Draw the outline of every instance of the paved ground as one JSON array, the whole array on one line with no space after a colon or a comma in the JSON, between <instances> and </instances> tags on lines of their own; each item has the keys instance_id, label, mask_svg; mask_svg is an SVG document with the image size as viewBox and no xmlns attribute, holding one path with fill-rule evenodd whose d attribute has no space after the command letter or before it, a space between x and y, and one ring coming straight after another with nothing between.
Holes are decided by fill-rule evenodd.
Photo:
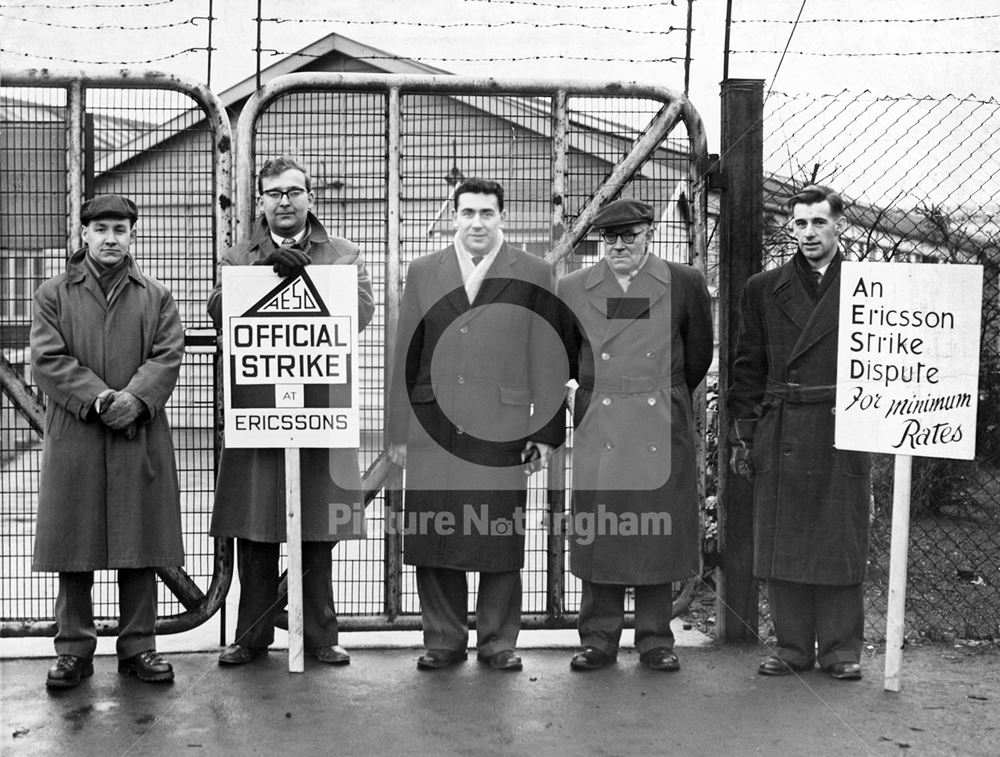
<instances>
[{"instance_id":1,"label":"paved ground","mask_svg":"<svg viewBox=\"0 0 1000 757\"><path fill-rule=\"evenodd\" d=\"M897 694L882 691L882 654L866 659L863 682L838 682L817 671L790 678L765 678L755 674L759 648L706 646L678 648L683 668L676 674L653 673L639 666L635 653L622 654L615 667L592 673L572 673L568 667L570 649L525 649L523 673L496 673L471 660L453 669L424 673L415 669L416 649L352 647L352 665L330 669L308 659L304 675L289 675L283 651L241 669L219 669L215 652L171 654L178 678L172 685L153 685L118 676L113 656L97 658L95 675L75 690L50 695L42 685L49 658L1 660L3 755L411 755L863 755L1000 755L1000 653L945 646L911 647L904 657L904 689Z\"/></svg>"}]
</instances>

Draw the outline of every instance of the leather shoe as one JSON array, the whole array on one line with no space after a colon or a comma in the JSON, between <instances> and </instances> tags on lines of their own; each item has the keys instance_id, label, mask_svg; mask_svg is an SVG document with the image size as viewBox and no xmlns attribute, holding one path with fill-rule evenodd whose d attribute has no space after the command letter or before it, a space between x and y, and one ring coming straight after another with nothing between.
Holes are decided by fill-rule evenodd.
<instances>
[{"instance_id":1,"label":"leather shoe","mask_svg":"<svg viewBox=\"0 0 1000 757\"><path fill-rule=\"evenodd\" d=\"M829 666L826 670L833 678L841 680L860 680L862 677L862 671L859 663L853 662L840 662Z\"/></svg>"},{"instance_id":2,"label":"leather shoe","mask_svg":"<svg viewBox=\"0 0 1000 757\"><path fill-rule=\"evenodd\" d=\"M467 659L467 652L442 649L429 649L417 659L417 667L420 669L438 669L447 667Z\"/></svg>"},{"instance_id":3,"label":"leather shoe","mask_svg":"<svg viewBox=\"0 0 1000 757\"><path fill-rule=\"evenodd\" d=\"M681 668L677 657L672 650L664 647L657 647L640 654L640 663L652 670L668 672L678 671Z\"/></svg>"},{"instance_id":4,"label":"leather shoe","mask_svg":"<svg viewBox=\"0 0 1000 757\"><path fill-rule=\"evenodd\" d=\"M72 688L76 686L85 678L93 675L93 665L91 659L67 654L58 655L57 660L47 673L46 686L52 688Z\"/></svg>"},{"instance_id":5,"label":"leather shoe","mask_svg":"<svg viewBox=\"0 0 1000 757\"><path fill-rule=\"evenodd\" d=\"M762 675L775 676L781 676L790 675L796 672L804 672L810 670L812 666L807 666L795 665L775 656L770 656L761 663L758 669L758 673Z\"/></svg>"},{"instance_id":6,"label":"leather shoe","mask_svg":"<svg viewBox=\"0 0 1000 757\"><path fill-rule=\"evenodd\" d=\"M140 680L148 682L168 682L174 679L173 667L167 662L154 650L145 650L132 657L120 660L118 664L118 672L124 674L134 673Z\"/></svg>"},{"instance_id":7,"label":"leather shoe","mask_svg":"<svg viewBox=\"0 0 1000 757\"><path fill-rule=\"evenodd\" d=\"M305 654L323 663L331 665L346 665L350 663L350 655L341 645L331 645L305 650Z\"/></svg>"},{"instance_id":8,"label":"leather shoe","mask_svg":"<svg viewBox=\"0 0 1000 757\"><path fill-rule=\"evenodd\" d=\"M617 654L608 654L597 648L592 646L586 646L576 653L571 660L570 667L574 670L596 670L615 662Z\"/></svg>"},{"instance_id":9,"label":"leather shoe","mask_svg":"<svg viewBox=\"0 0 1000 757\"><path fill-rule=\"evenodd\" d=\"M512 650L502 650L492 655L485 655L477 654L477 659L480 663L489 665L492 669L518 671L522 669L522 659Z\"/></svg>"},{"instance_id":10,"label":"leather shoe","mask_svg":"<svg viewBox=\"0 0 1000 757\"><path fill-rule=\"evenodd\" d=\"M268 647L256 648L252 648L246 647L237 643L233 643L227 647L220 655L218 659L218 665L229 666L242 665L250 662L258 657L268 653Z\"/></svg>"}]
</instances>

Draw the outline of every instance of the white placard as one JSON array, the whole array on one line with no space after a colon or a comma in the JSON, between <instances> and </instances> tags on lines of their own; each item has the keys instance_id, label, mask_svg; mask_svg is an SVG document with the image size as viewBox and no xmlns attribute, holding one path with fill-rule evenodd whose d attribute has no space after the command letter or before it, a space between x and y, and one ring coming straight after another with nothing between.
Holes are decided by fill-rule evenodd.
<instances>
[{"instance_id":1,"label":"white placard","mask_svg":"<svg viewBox=\"0 0 1000 757\"><path fill-rule=\"evenodd\" d=\"M357 354L357 269L353 266L309 265L296 277L284 280L266 266L222 266L223 315L225 446L240 448L357 448L360 438Z\"/></svg>"},{"instance_id":2,"label":"white placard","mask_svg":"<svg viewBox=\"0 0 1000 757\"><path fill-rule=\"evenodd\" d=\"M975 448L983 269L977 265L951 265L843 262L841 272L835 444L836 448L915 456L973 459Z\"/></svg>"}]
</instances>

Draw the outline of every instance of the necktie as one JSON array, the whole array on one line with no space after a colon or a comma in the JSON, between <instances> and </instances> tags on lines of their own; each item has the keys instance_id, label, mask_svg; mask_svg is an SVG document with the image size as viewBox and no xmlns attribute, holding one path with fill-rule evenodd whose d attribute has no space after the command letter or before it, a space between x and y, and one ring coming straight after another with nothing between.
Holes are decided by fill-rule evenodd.
<instances>
[{"instance_id":1,"label":"necktie","mask_svg":"<svg viewBox=\"0 0 1000 757\"><path fill-rule=\"evenodd\" d=\"M293 247L296 243L294 238L284 238L281 245L283 247Z\"/></svg>"},{"instance_id":2,"label":"necktie","mask_svg":"<svg viewBox=\"0 0 1000 757\"><path fill-rule=\"evenodd\" d=\"M472 262L474 266L478 266L481 263L485 256L480 255L476 255L471 257Z\"/></svg>"},{"instance_id":3,"label":"necktie","mask_svg":"<svg viewBox=\"0 0 1000 757\"><path fill-rule=\"evenodd\" d=\"M822 273L818 270L813 270L812 273L816 287L818 288L820 286L822 279Z\"/></svg>"}]
</instances>

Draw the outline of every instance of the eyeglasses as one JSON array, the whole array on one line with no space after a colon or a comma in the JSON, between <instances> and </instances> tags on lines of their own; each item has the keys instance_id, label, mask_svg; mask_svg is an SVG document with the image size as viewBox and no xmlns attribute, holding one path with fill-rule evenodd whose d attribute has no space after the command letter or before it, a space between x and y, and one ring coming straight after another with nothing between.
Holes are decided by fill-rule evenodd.
<instances>
[{"instance_id":1,"label":"eyeglasses","mask_svg":"<svg viewBox=\"0 0 1000 757\"><path fill-rule=\"evenodd\" d=\"M273 201L280 202L286 196L293 202L299 199L307 193L306 189L299 187L292 187L285 190L277 189L270 189L263 191L262 195Z\"/></svg>"},{"instance_id":2,"label":"eyeglasses","mask_svg":"<svg viewBox=\"0 0 1000 757\"><path fill-rule=\"evenodd\" d=\"M624 244L628 245L633 243L642 232L623 232L619 233L607 232L602 232L601 237L606 244L610 246L614 246L619 238L620 238Z\"/></svg>"}]
</instances>

